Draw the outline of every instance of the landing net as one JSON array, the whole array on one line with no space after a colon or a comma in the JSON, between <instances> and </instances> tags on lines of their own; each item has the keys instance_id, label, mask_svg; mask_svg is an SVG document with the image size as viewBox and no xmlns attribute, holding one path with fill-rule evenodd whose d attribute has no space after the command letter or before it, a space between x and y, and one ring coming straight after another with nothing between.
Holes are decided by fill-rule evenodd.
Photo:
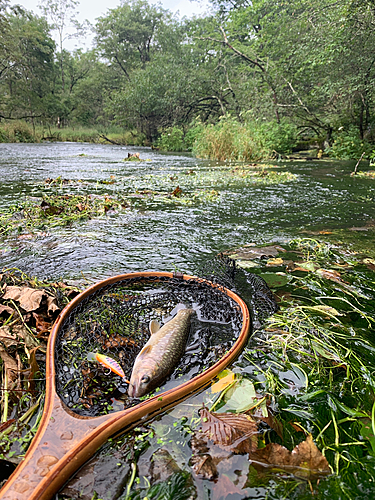
<instances>
[{"instance_id":1,"label":"landing net","mask_svg":"<svg viewBox=\"0 0 375 500\"><path fill-rule=\"evenodd\" d=\"M162 324L171 319L177 305L181 304L196 311L191 320L190 334L187 345L187 351L172 374L163 385L163 391L174 387L197 375L213 365L230 349L240 334L242 326L242 313L238 304L226 293L224 286L229 289L245 288L253 318L259 318L272 314L277 307L272 294L263 280L238 270L232 260L219 257L209 267L204 278L183 280L181 276L170 277L133 277L106 286L94 292L77 305L66 319L59 332L55 347L56 390L59 396L71 411L84 416L97 416L135 406L140 400L127 396L127 383L120 377L98 363L87 360L89 353L98 353L106 355L117 361L123 369L126 379L130 377L135 358L150 337L149 326L150 320L155 319ZM148 400L154 393L141 398Z\"/></svg>"}]
</instances>

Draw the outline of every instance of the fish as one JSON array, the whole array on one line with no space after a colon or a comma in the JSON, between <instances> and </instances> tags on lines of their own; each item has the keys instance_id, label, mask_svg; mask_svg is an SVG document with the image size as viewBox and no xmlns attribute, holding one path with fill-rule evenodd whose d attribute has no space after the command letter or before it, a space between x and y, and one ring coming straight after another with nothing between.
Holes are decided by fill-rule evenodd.
<instances>
[{"instance_id":1,"label":"fish","mask_svg":"<svg viewBox=\"0 0 375 500\"><path fill-rule=\"evenodd\" d=\"M98 353L89 352L87 355L87 359L91 361L96 361L112 371L113 372L123 378L125 378L125 374L119 363L112 358L108 356Z\"/></svg>"},{"instance_id":2,"label":"fish","mask_svg":"<svg viewBox=\"0 0 375 500\"><path fill-rule=\"evenodd\" d=\"M173 371L185 351L187 339L189 334L191 316L195 313L194 309L183 308L178 310L176 316L162 326L155 320L151 321L149 327L151 336L136 358L134 364L131 375L128 391L130 397L138 398L143 396L159 386Z\"/></svg>"}]
</instances>

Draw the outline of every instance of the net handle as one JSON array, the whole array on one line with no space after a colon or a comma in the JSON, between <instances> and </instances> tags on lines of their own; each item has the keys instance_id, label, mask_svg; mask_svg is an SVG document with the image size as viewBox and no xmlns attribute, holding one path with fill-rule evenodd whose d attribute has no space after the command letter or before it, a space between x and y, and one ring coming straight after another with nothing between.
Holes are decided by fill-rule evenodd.
<instances>
[{"instance_id":1,"label":"net handle","mask_svg":"<svg viewBox=\"0 0 375 500\"><path fill-rule=\"evenodd\" d=\"M90 286L71 301L58 316L52 329L47 347L46 368L46 396L43 414L38 430L22 462L8 480L0 492L0 500L49 500L68 480L97 450L111 436L120 431L129 430L139 424L139 420L145 421L172 407L209 384L215 376L235 360L247 342L252 326L250 313L244 301L232 291L207 280L187 275L177 276L173 273L161 272L139 272L114 276ZM243 316L242 329L236 341L228 352L211 367L191 380L140 403L134 407L110 414L97 417L83 417L74 413L61 401L56 392L55 379L54 352L57 337L67 317L81 302L100 289L123 280L135 278L158 278L156 277L177 278L187 281L191 280L203 282L224 292L239 305Z\"/></svg>"}]
</instances>

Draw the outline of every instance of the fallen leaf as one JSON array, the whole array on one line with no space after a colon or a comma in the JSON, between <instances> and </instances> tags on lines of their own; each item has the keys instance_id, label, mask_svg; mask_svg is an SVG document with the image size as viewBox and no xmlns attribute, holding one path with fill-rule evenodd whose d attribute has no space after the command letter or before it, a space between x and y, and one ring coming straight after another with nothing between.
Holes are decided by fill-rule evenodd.
<instances>
[{"instance_id":1,"label":"fallen leaf","mask_svg":"<svg viewBox=\"0 0 375 500\"><path fill-rule=\"evenodd\" d=\"M295 265L296 266L294 270L295 271L314 272L318 267L318 265L316 263L309 261L305 262L296 262Z\"/></svg>"},{"instance_id":2,"label":"fallen leaf","mask_svg":"<svg viewBox=\"0 0 375 500\"><path fill-rule=\"evenodd\" d=\"M26 287L11 286L7 286L5 293L2 298L5 300L12 300L17 301L24 310L28 312L34 311L40 307L44 297L45 297L45 292Z\"/></svg>"},{"instance_id":3,"label":"fallen leaf","mask_svg":"<svg viewBox=\"0 0 375 500\"><path fill-rule=\"evenodd\" d=\"M269 407L270 402L266 401L265 407L257 407L255 411L251 411L251 415L254 419L263 421L272 429L276 432L281 439L283 439L283 426L273 415L272 411ZM267 410L264 413L264 408Z\"/></svg>"},{"instance_id":4,"label":"fallen leaf","mask_svg":"<svg viewBox=\"0 0 375 500\"><path fill-rule=\"evenodd\" d=\"M235 379L235 374L230 370L224 370L218 375L219 381L215 383L211 386L211 391L212 393L216 393L220 392L233 382Z\"/></svg>"},{"instance_id":5,"label":"fallen leaf","mask_svg":"<svg viewBox=\"0 0 375 500\"><path fill-rule=\"evenodd\" d=\"M289 281L289 276L285 274L280 274L268 272L267 273L263 273L259 275L265 280L270 289L276 288L279 288L285 286Z\"/></svg>"},{"instance_id":6,"label":"fallen leaf","mask_svg":"<svg viewBox=\"0 0 375 500\"><path fill-rule=\"evenodd\" d=\"M331 473L328 462L317 447L313 441L311 434L309 434L306 439L294 448L291 452L281 445L273 443L267 444L265 448L259 449L250 456L250 460L262 466L281 468L281 469L294 475L306 479L316 479L327 475Z\"/></svg>"},{"instance_id":7,"label":"fallen leaf","mask_svg":"<svg viewBox=\"0 0 375 500\"><path fill-rule=\"evenodd\" d=\"M8 347L12 345L18 345L22 341L24 342L27 348L31 348L35 347L39 345L39 343L29 331L22 325L13 325L10 327L6 325L0 328L0 339L5 346Z\"/></svg>"},{"instance_id":8,"label":"fallen leaf","mask_svg":"<svg viewBox=\"0 0 375 500\"><path fill-rule=\"evenodd\" d=\"M59 313L61 309L60 308L58 305L56 298L49 295L47 295L47 312L48 316L53 317L58 313Z\"/></svg>"},{"instance_id":9,"label":"fallen leaf","mask_svg":"<svg viewBox=\"0 0 375 500\"><path fill-rule=\"evenodd\" d=\"M32 392L36 391L35 390L35 385L34 378L36 378L36 374L39 373L39 366L36 360L36 351L41 347L39 346L30 350L29 355L29 370L30 370L28 379L29 381L29 390Z\"/></svg>"},{"instance_id":10,"label":"fallen leaf","mask_svg":"<svg viewBox=\"0 0 375 500\"><path fill-rule=\"evenodd\" d=\"M205 435L206 439L210 440L221 448L234 453L248 453L252 450L257 447L257 424L247 415L237 415L230 413L211 413L205 407L200 411L201 419L201 428L199 432Z\"/></svg>"},{"instance_id":11,"label":"fallen leaf","mask_svg":"<svg viewBox=\"0 0 375 500\"><path fill-rule=\"evenodd\" d=\"M0 425L0 433L2 432L14 423L17 421L13 418L12 418L1 424Z\"/></svg>"},{"instance_id":12,"label":"fallen leaf","mask_svg":"<svg viewBox=\"0 0 375 500\"><path fill-rule=\"evenodd\" d=\"M304 429L296 422L289 422L289 423L293 428L295 431L300 432L304 432Z\"/></svg>"},{"instance_id":13,"label":"fallen leaf","mask_svg":"<svg viewBox=\"0 0 375 500\"><path fill-rule=\"evenodd\" d=\"M266 264L266 267L277 267L283 265L283 261L284 262L282 258L275 258L273 259L269 259Z\"/></svg>"},{"instance_id":14,"label":"fallen leaf","mask_svg":"<svg viewBox=\"0 0 375 500\"><path fill-rule=\"evenodd\" d=\"M24 311L29 312L35 311L41 308L46 303L47 313L51 317L61 310L58 306L56 298L48 294L43 290L37 290L29 287L7 286L2 299L7 300L13 300L19 303L20 306Z\"/></svg>"},{"instance_id":15,"label":"fallen leaf","mask_svg":"<svg viewBox=\"0 0 375 500\"><path fill-rule=\"evenodd\" d=\"M45 320L42 315L32 312L33 316L36 322L36 327L37 335L38 337L43 334L45 333L49 333L52 327L52 323L50 322L45 321Z\"/></svg>"},{"instance_id":16,"label":"fallen leaf","mask_svg":"<svg viewBox=\"0 0 375 500\"><path fill-rule=\"evenodd\" d=\"M224 397L225 405L223 409L225 411L235 411L236 413L240 413L248 411L258 401L258 397L253 384L250 380L244 378L237 381L226 393Z\"/></svg>"},{"instance_id":17,"label":"fallen leaf","mask_svg":"<svg viewBox=\"0 0 375 500\"><path fill-rule=\"evenodd\" d=\"M172 194L172 196L176 197L180 197L182 193L182 190L178 185L171 194Z\"/></svg>"},{"instance_id":18,"label":"fallen leaf","mask_svg":"<svg viewBox=\"0 0 375 500\"><path fill-rule=\"evenodd\" d=\"M322 269L317 269L316 272L317 274L326 279L328 279L335 282L342 283L343 281L341 278L340 274L338 271Z\"/></svg>"},{"instance_id":19,"label":"fallen leaf","mask_svg":"<svg viewBox=\"0 0 375 500\"><path fill-rule=\"evenodd\" d=\"M15 311L10 307L3 305L0 304L0 316L7 318L12 315Z\"/></svg>"},{"instance_id":20,"label":"fallen leaf","mask_svg":"<svg viewBox=\"0 0 375 500\"><path fill-rule=\"evenodd\" d=\"M3 362L4 366L4 368L7 374L8 380L10 383L17 382L18 378L18 365L14 358L8 354L6 350L0 345L0 356Z\"/></svg>"},{"instance_id":21,"label":"fallen leaf","mask_svg":"<svg viewBox=\"0 0 375 500\"><path fill-rule=\"evenodd\" d=\"M16 334L11 331L8 325L7 325L0 327L0 340L1 344L8 348L13 345L17 345L19 343L19 339Z\"/></svg>"}]
</instances>

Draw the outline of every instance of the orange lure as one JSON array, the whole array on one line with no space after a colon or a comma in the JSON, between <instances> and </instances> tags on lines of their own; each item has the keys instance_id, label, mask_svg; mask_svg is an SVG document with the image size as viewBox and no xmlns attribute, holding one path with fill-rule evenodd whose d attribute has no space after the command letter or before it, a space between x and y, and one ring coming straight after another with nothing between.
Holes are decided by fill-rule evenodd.
<instances>
[{"instance_id":1,"label":"orange lure","mask_svg":"<svg viewBox=\"0 0 375 500\"><path fill-rule=\"evenodd\" d=\"M96 361L112 371L113 372L123 378L125 378L125 375L123 370L119 364L119 363L110 357L102 354L89 352L87 355L87 359L91 361ZM126 382L129 383L129 381L125 379Z\"/></svg>"}]
</instances>

